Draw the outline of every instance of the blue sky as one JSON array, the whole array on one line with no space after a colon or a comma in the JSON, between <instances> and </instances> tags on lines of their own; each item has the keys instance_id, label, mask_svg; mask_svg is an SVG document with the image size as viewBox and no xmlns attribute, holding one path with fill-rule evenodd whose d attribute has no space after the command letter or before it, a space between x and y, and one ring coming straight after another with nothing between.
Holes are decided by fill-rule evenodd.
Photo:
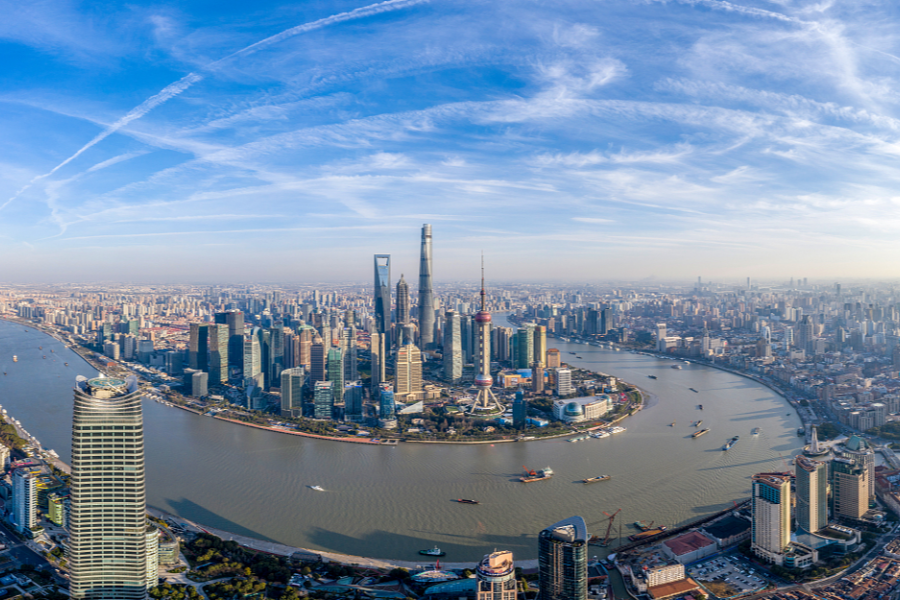
<instances>
[{"instance_id":1,"label":"blue sky","mask_svg":"<svg viewBox=\"0 0 900 600\"><path fill-rule=\"evenodd\" d=\"M110 280L199 282L369 280L372 253L392 253L395 276L415 280L420 224L434 224L436 280L475 279L481 249L497 280L704 278L894 276L900 252L899 4L865 0L579 0L394 0L371 5L361 1L108 3L0 0L0 250L5 256L1 280L95 281Z\"/></svg>"}]
</instances>

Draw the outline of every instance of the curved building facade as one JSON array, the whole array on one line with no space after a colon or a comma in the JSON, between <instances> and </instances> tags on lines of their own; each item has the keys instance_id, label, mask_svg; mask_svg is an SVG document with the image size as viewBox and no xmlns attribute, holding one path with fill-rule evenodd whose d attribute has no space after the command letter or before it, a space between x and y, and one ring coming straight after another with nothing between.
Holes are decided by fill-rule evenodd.
<instances>
[{"instance_id":1,"label":"curved building facade","mask_svg":"<svg viewBox=\"0 0 900 600\"><path fill-rule=\"evenodd\" d=\"M496 551L485 556L476 569L476 576L478 584L476 595L476 600L517 600L517 582L515 576L515 570L512 553L508 551Z\"/></svg>"},{"instance_id":2,"label":"curved building facade","mask_svg":"<svg viewBox=\"0 0 900 600\"><path fill-rule=\"evenodd\" d=\"M584 519L579 516L573 516L548 527L539 533L539 600L586 600L588 592L588 574L587 569L589 537Z\"/></svg>"},{"instance_id":3,"label":"curved building facade","mask_svg":"<svg viewBox=\"0 0 900 600\"><path fill-rule=\"evenodd\" d=\"M70 524L68 559L70 567L70 593L72 598L92 600L108 599L129 600L147 598L147 527L141 394L135 381L108 377L89 379L79 377L75 388L73 425Z\"/></svg>"}]
</instances>

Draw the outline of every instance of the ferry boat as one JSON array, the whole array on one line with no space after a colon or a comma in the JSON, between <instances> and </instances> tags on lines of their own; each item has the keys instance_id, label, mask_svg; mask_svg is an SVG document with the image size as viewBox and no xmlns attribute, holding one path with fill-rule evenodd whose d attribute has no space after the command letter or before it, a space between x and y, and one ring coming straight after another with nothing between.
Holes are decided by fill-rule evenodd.
<instances>
[{"instance_id":1,"label":"ferry boat","mask_svg":"<svg viewBox=\"0 0 900 600\"><path fill-rule=\"evenodd\" d=\"M625 427L617 426L615 426L609 429L609 434L615 434L627 431Z\"/></svg>"},{"instance_id":2,"label":"ferry boat","mask_svg":"<svg viewBox=\"0 0 900 600\"><path fill-rule=\"evenodd\" d=\"M431 556L441 557L446 555L446 552L442 551L436 545L434 548L426 550L420 550L419 553L420 555Z\"/></svg>"},{"instance_id":3,"label":"ferry boat","mask_svg":"<svg viewBox=\"0 0 900 600\"><path fill-rule=\"evenodd\" d=\"M705 434L709 432L711 430L708 428L704 428L706 429L702 429L695 432L691 435L692 438L696 438Z\"/></svg>"},{"instance_id":4,"label":"ferry boat","mask_svg":"<svg viewBox=\"0 0 900 600\"><path fill-rule=\"evenodd\" d=\"M526 468L526 476L520 477L520 482L527 483L548 480L552 477L554 473L550 467L547 467L537 472Z\"/></svg>"},{"instance_id":5,"label":"ferry boat","mask_svg":"<svg viewBox=\"0 0 900 600\"><path fill-rule=\"evenodd\" d=\"M653 375L648 375L648 378L655 379L653 380L657 379L657 376Z\"/></svg>"},{"instance_id":6,"label":"ferry boat","mask_svg":"<svg viewBox=\"0 0 900 600\"><path fill-rule=\"evenodd\" d=\"M458 503L471 504L476 505L480 503L479 501L468 499L458 499L456 500Z\"/></svg>"},{"instance_id":7,"label":"ferry boat","mask_svg":"<svg viewBox=\"0 0 900 600\"><path fill-rule=\"evenodd\" d=\"M752 435L757 435L760 433L761 429L762 428L757 427L752 430Z\"/></svg>"},{"instance_id":8,"label":"ferry boat","mask_svg":"<svg viewBox=\"0 0 900 600\"><path fill-rule=\"evenodd\" d=\"M321 486L317 485L310 485L312 486L307 486L311 489L317 491L326 491Z\"/></svg>"},{"instance_id":9,"label":"ferry boat","mask_svg":"<svg viewBox=\"0 0 900 600\"><path fill-rule=\"evenodd\" d=\"M726 451L733 447L735 443L739 440L739 436L734 436L734 437L727 441L725 445L722 447L723 451Z\"/></svg>"},{"instance_id":10,"label":"ferry boat","mask_svg":"<svg viewBox=\"0 0 900 600\"><path fill-rule=\"evenodd\" d=\"M607 475L600 475L602 476L593 477L581 480L585 484L603 481L611 479L611 476Z\"/></svg>"}]
</instances>

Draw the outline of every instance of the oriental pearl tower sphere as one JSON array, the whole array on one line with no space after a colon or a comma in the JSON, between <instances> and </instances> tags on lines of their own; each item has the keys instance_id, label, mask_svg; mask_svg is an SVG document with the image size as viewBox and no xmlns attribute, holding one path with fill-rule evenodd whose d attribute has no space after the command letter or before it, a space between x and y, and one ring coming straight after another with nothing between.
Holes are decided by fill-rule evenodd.
<instances>
[{"instance_id":1,"label":"oriental pearl tower sphere","mask_svg":"<svg viewBox=\"0 0 900 600\"><path fill-rule=\"evenodd\" d=\"M474 316L478 332L479 346L479 354L477 366L477 374L474 383L478 390L476 399L472 406L472 412L502 412L504 408L494 395L491 388L493 382L490 372L490 340L491 314L486 310L485 301L484 272L483 256L482 259L481 310Z\"/></svg>"}]
</instances>

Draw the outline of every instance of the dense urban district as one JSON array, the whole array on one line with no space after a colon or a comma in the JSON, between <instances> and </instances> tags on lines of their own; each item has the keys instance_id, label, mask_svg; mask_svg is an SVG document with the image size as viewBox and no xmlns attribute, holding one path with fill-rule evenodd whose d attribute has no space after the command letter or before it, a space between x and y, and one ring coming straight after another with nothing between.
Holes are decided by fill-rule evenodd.
<instances>
[{"instance_id":1,"label":"dense urban district","mask_svg":"<svg viewBox=\"0 0 900 600\"><path fill-rule=\"evenodd\" d=\"M0 427L0 458L7 473L0 491L8 526L0 526L0 596L94 598L100 589L115 598L383 598L476 599L691 598L802 600L879 600L899 597L900 541L898 535L900 465L893 448L900 439L900 296L890 284L744 280L703 283L487 284L482 266L480 284L432 284L432 226L423 226L417 288L393 278L390 254L373 256L373 283L337 285L0 285L0 317L38 329L66 343L103 373L91 379L77 376L80 365L71 365L75 400L72 465L64 465L8 414ZM558 435L577 440L625 433L626 418L648 405L638 383L578 368L555 345L588 345L667 358L675 370L693 362L750 377L785 397L803 419L804 448L782 471L756 473L748 483L753 494L721 512L684 524L633 523L629 540L611 537L618 512L591 535L583 518L575 515L535 533L536 561L515 561L510 551L490 548L477 566L440 565L441 549L422 549L424 565L380 564L362 559L339 560L307 551L267 552L213 535L204 526L163 514L147 517L144 485L141 401L146 398L200 414L287 434L366 444L535 442ZM523 485L554 476L550 468L521 474ZM740 439L736 435L721 448L725 453ZM494 323L501 312L511 327ZM706 434L697 420L694 437Z\"/></svg>"}]
</instances>

